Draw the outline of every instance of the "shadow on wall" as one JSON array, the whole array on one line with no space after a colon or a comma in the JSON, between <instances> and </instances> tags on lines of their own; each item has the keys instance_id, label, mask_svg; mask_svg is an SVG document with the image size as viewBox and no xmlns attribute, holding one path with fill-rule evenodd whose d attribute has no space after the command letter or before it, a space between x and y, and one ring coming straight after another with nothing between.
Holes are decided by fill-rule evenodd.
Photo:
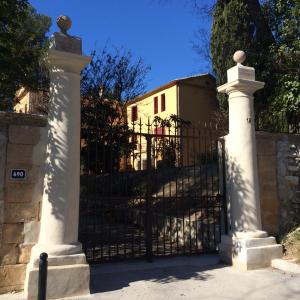
<instances>
[{"instance_id":1,"label":"shadow on wall","mask_svg":"<svg viewBox=\"0 0 300 300\"><path fill-rule=\"evenodd\" d=\"M47 195L52 207L52 213L57 219L65 222L69 220L64 220L61 212L65 202L64 194L59 191L63 191L65 186L72 184L73 174L69 173L70 165L66 165L66 161L70 162L72 159L65 160L72 155L73 150L68 148L68 146L74 144L69 139L78 139L78 137L72 137L68 136L67 129L69 120L65 116L64 111L67 111L72 104L70 98L64 96L65 90L69 85L69 81L68 76L64 76L59 70L56 72L54 71L51 76L53 77L50 89L51 101L49 102L48 127L48 139L46 155L45 176L44 191L44 195ZM60 83L53 86L53 82ZM55 174L55 182L53 179L53 174ZM56 134L59 129L60 135ZM73 118L77 118L77 116L70 116ZM77 122L81 122L79 118ZM49 124L52 125L49 129Z\"/></svg>"},{"instance_id":2,"label":"shadow on wall","mask_svg":"<svg viewBox=\"0 0 300 300\"><path fill-rule=\"evenodd\" d=\"M227 200L229 207L228 211L229 213L229 219L230 229L233 230L243 231L249 229L251 230L251 224L256 223L258 213L254 203L251 201L244 201L250 197L252 198L251 193L253 193L253 185L249 181L245 181L243 178L244 171L236 159L232 158L228 158L228 153L226 153L226 166L227 188ZM234 205L234 209L232 208Z\"/></svg>"}]
</instances>

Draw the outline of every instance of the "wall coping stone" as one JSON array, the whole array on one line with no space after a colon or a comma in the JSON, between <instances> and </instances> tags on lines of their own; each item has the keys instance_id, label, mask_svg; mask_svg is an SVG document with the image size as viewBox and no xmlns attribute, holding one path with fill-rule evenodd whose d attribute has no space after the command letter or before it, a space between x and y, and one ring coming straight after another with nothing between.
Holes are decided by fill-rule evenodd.
<instances>
[{"instance_id":1,"label":"wall coping stone","mask_svg":"<svg viewBox=\"0 0 300 300\"><path fill-rule=\"evenodd\" d=\"M256 136L258 137L262 137L262 138L266 137L270 138L279 139L284 136L289 135L285 133L273 133L262 131L256 131Z\"/></svg>"},{"instance_id":2,"label":"wall coping stone","mask_svg":"<svg viewBox=\"0 0 300 300\"><path fill-rule=\"evenodd\" d=\"M46 127L47 125L47 116L31 114L18 113L12 112L4 112L0 111L0 125L4 124L7 125L23 125L27 126Z\"/></svg>"}]
</instances>

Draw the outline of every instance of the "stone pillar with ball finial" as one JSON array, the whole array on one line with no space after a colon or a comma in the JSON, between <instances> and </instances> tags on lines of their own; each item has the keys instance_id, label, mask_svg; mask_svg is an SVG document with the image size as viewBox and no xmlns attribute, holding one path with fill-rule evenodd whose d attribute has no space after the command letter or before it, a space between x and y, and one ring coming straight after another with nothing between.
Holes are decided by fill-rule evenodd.
<instances>
[{"instance_id":1,"label":"stone pillar with ball finial","mask_svg":"<svg viewBox=\"0 0 300 300\"><path fill-rule=\"evenodd\" d=\"M82 56L82 42L80 38L72 36L67 33L72 24L71 19L65 15L57 18L57 24L61 31L53 34L50 39L50 47L45 59L49 69L50 81L50 94L48 112L48 127L47 156L45 168L44 190L41 213L40 232L38 242L32 249L30 262L27 267L25 283L25 293L28 299L37 299L37 284L39 257L42 252L47 252L48 258L47 299L54 299L89 294L89 268L81 245L78 241L79 204L80 176L80 131L81 127L80 104L80 72L90 61L90 57Z\"/></svg>"},{"instance_id":2,"label":"stone pillar with ball finial","mask_svg":"<svg viewBox=\"0 0 300 300\"><path fill-rule=\"evenodd\" d=\"M224 93L228 94L229 112L229 133L225 138L226 164L227 190L227 199L229 206L229 216L230 231L228 235L222 236L222 240L220 246L220 254L222 259L242 269L253 269L270 266L271 260L282 256L282 247L276 244L274 237L268 237L268 233L262 230L257 160L255 129L254 100L253 96L254 92L264 87L264 82L255 81L255 68L244 66L243 64L246 59L246 54L242 51L236 51L233 58L237 65L227 71L227 76L228 82L218 88L218 92Z\"/></svg>"}]
</instances>

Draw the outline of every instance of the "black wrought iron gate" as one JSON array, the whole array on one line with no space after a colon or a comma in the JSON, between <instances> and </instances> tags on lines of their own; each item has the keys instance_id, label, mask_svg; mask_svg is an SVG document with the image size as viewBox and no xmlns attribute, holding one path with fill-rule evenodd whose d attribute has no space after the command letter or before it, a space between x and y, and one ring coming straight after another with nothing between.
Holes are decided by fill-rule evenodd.
<instances>
[{"instance_id":1,"label":"black wrought iron gate","mask_svg":"<svg viewBox=\"0 0 300 300\"><path fill-rule=\"evenodd\" d=\"M226 231L226 212L223 169L224 161L224 153L222 144L218 139L220 132L214 126L193 127L177 120L173 122L157 121L145 124L140 121L134 124L126 124L122 121L114 122L104 128L95 122L82 127L81 156L81 191L79 237L88 260L91 263L123 259L145 257L151 261L151 257L216 252L221 234Z\"/></svg>"}]
</instances>

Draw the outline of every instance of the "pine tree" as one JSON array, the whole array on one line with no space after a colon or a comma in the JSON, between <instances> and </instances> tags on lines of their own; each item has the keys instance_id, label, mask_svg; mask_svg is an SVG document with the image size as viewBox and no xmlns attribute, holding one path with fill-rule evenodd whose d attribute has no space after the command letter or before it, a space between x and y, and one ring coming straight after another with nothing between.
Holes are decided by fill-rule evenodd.
<instances>
[{"instance_id":1,"label":"pine tree","mask_svg":"<svg viewBox=\"0 0 300 300\"><path fill-rule=\"evenodd\" d=\"M234 65L232 56L236 50L242 50L246 52L247 58L245 64L255 67L257 74L257 79L264 81L268 79L266 87L263 91L256 93L256 111L263 109L266 105L266 98L273 81L272 76L273 68L272 59L268 54L269 48L272 43L273 38L263 38L264 34L259 31L262 27L266 31L262 24L258 22L258 16L263 17L261 11L256 12L254 20L253 9L249 11L248 0L218 0L213 12L213 21L211 37L211 54L213 70L217 78L217 85L224 84L227 80L226 71ZM228 104L225 96L220 96L220 106L222 110L227 110Z\"/></svg>"}]
</instances>

